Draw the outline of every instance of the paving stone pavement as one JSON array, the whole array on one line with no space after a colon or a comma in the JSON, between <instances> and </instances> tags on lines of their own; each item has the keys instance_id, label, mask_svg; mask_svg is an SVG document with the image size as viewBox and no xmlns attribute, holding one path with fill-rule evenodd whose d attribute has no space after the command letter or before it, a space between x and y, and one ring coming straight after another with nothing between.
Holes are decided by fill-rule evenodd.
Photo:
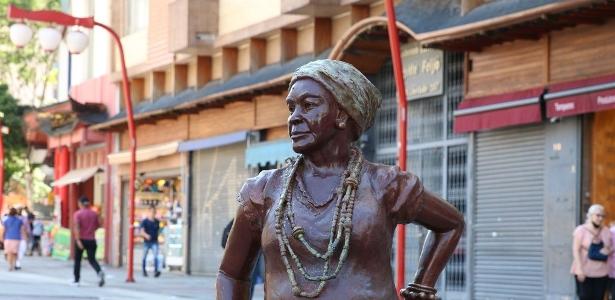
<instances>
[{"instance_id":1,"label":"paving stone pavement","mask_svg":"<svg viewBox=\"0 0 615 300\"><path fill-rule=\"evenodd\" d=\"M135 283L125 283L126 269L102 266L107 276L105 287L98 288L96 274L86 261L82 262L81 286L72 286L72 261L61 261L46 257L25 257L22 270L9 272L3 253L0 257L0 299L15 300L58 300L62 299L71 300L120 300L143 299L152 300L175 299L215 299L215 276L190 276L177 272L165 272L158 278L141 276L139 268L135 268ZM256 285L254 300L263 300L263 285Z\"/></svg>"}]
</instances>

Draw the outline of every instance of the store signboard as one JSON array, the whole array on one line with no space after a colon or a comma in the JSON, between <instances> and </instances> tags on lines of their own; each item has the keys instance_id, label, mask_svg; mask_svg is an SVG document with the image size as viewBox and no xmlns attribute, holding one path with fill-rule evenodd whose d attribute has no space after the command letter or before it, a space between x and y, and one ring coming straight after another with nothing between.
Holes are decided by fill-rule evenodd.
<instances>
[{"instance_id":1,"label":"store signboard","mask_svg":"<svg viewBox=\"0 0 615 300\"><path fill-rule=\"evenodd\" d=\"M402 60L407 99L411 100L440 95L443 93L443 75L444 59L443 51L435 49L423 48L417 43L412 43L402 48Z\"/></svg>"},{"instance_id":2,"label":"store signboard","mask_svg":"<svg viewBox=\"0 0 615 300\"><path fill-rule=\"evenodd\" d=\"M95 233L95 237L97 245L97 249L95 254L95 258L98 260L102 260L104 258L105 244L105 231L103 228L99 228ZM87 257L87 252L86 255Z\"/></svg>"},{"instance_id":3,"label":"store signboard","mask_svg":"<svg viewBox=\"0 0 615 300\"><path fill-rule=\"evenodd\" d=\"M71 233L69 229L61 227L55 227L55 233L53 233L53 246L52 257L56 259L63 260L65 261L69 259L70 255Z\"/></svg>"},{"instance_id":4,"label":"store signboard","mask_svg":"<svg viewBox=\"0 0 615 300\"><path fill-rule=\"evenodd\" d=\"M70 230L66 228L56 226L56 227L52 229L53 235L53 241L52 256L53 258L66 261L70 258L71 234ZM97 246L97 250L95 255L97 260L101 260L104 258L104 254L105 242L104 244L105 229L100 228L96 231L95 235ZM83 257L86 258L88 254L84 251Z\"/></svg>"}]
</instances>

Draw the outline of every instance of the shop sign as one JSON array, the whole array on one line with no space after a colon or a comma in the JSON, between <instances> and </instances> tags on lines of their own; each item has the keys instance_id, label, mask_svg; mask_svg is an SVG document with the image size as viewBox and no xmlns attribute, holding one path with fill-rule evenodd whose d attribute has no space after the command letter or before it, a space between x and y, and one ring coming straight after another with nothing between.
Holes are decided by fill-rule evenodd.
<instances>
[{"instance_id":1,"label":"shop sign","mask_svg":"<svg viewBox=\"0 0 615 300\"><path fill-rule=\"evenodd\" d=\"M105 241L105 230L102 228L98 228L95 233L95 237L97 245L97 249L95 254L95 258L98 260L102 260L104 258L105 246L106 248ZM87 252L83 252L86 254L83 256L87 257Z\"/></svg>"},{"instance_id":2,"label":"shop sign","mask_svg":"<svg viewBox=\"0 0 615 300\"><path fill-rule=\"evenodd\" d=\"M67 261L70 257L71 236L71 232L69 229L61 227L56 227L51 230L53 235L52 257L57 259ZM104 239L105 233L104 229L100 228L95 232L95 236L97 245L97 250L95 254L97 260L102 260L104 256L104 250L105 246ZM83 258L87 258L87 254L85 251Z\"/></svg>"},{"instance_id":3,"label":"shop sign","mask_svg":"<svg viewBox=\"0 0 615 300\"><path fill-rule=\"evenodd\" d=\"M406 89L406 95L408 100L413 100L433 96L441 95L443 92L443 51L435 49L423 48L417 43L412 43L402 49L403 70Z\"/></svg>"},{"instance_id":4,"label":"shop sign","mask_svg":"<svg viewBox=\"0 0 615 300\"><path fill-rule=\"evenodd\" d=\"M136 193L137 202L139 206L144 208L154 205L152 206L157 206L164 200L165 194L161 192L146 192L140 191Z\"/></svg>"},{"instance_id":5,"label":"shop sign","mask_svg":"<svg viewBox=\"0 0 615 300\"><path fill-rule=\"evenodd\" d=\"M547 101L547 117L562 117L604 110L615 109L615 89L610 89L591 93L587 93L578 95L555 99Z\"/></svg>"},{"instance_id":6,"label":"shop sign","mask_svg":"<svg viewBox=\"0 0 615 300\"><path fill-rule=\"evenodd\" d=\"M53 236L53 244L52 257L57 259L64 260L68 260L70 256L71 233L69 229L61 227L57 227L54 233L52 230Z\"/></svg>"}]
</instances>

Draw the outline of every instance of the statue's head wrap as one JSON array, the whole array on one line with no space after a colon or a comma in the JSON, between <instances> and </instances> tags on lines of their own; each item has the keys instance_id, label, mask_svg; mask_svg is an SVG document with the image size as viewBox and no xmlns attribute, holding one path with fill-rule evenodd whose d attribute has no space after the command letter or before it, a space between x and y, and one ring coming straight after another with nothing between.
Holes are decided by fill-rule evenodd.
<instances>
[{"instance_id":1,"label":"statue's head wrap","mask_svg":"<svg viewBox=\"0 0 615 300\"><path fill-rule=\"evenodd\" d=\"M328 90L339 104L360 127L361 133L370 128L373 124L376 113L381 103L382 98L378 89L358 70L350 64L341 61L326 59L314 61L300 67L295 71L289 85L289 90L297 80L307 78L313 79L318 82Z\"/></svg>"}]
</instances>

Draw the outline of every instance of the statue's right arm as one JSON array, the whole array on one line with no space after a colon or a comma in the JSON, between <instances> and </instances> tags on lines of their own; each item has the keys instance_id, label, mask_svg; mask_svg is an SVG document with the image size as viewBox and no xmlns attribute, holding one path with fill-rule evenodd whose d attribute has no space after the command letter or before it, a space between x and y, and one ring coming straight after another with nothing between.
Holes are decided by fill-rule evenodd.
<instances>
[{"instance_id":1,"label":"statue's right arm","mask_svg":"<svg viewBox=\"0 0 615 300\"><path fill-rule=\"evenodd\" d=\"M262 194L263 188L262 184L263 178L259 176L248 180L242 188L238 199L240 204L237 210L232 228L229 235L216 283L217 295L217 300L238 300L249 299L251 286L250 282L252 270L257 260L260 250L260 238L262 230L260 224L262 213Z\"/></svg>"}]
</instances>

